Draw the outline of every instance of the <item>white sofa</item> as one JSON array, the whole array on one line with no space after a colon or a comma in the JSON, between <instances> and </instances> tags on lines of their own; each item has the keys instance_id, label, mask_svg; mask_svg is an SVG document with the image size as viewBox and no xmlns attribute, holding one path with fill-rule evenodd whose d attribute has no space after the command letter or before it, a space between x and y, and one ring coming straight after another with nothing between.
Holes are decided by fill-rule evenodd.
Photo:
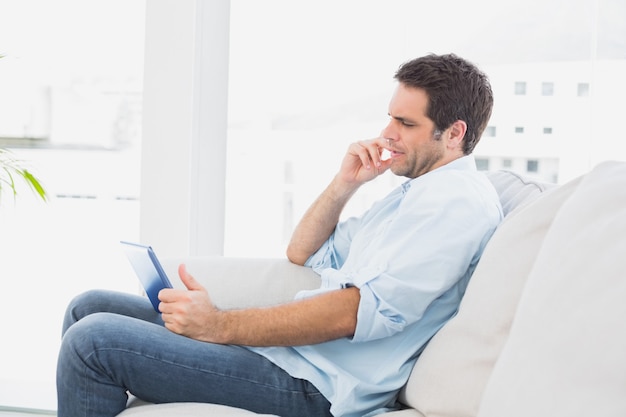
<instances>
[{"instance_id":1,"label":"white sofa","mask_svg":"<svg viewBox=\"0 0 626 417\"><path fill-rule=\"evenodd\" d=\"M383 415L392 417L529 417L626 416L626 163L605 162L586 175L564 185L546 190L544 186L503 171L488 175L500 193L507 216L489 243L471 281L458 313L431 341L419 359L400 397L407 409ZM317 286L317 276L308 269L296 266L285 260L253 259L197 258L167 260L166 268L172 277L178 262L185 262L192 273L204 282L216 303L223 308L275 303L290 299L297 290ZM255 414L240 409L206 404L146 404L135 400L119 417L245 416Z\"/></svg>"}]
</instances>

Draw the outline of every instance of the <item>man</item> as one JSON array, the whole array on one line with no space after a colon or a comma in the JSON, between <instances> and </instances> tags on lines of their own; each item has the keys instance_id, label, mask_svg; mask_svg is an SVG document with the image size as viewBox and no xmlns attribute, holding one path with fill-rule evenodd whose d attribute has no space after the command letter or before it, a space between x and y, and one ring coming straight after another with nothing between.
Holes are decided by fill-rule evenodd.
<instances>
[{"instance_id":1,"label":"man","mask_svg":"<svg viewBox=\"0 0 626 417\"><path fill-rule=\"evenodd\" d=\"M288 247L287 256L294 263L312 267L322 276L319 290L300 292L294 302L270 308L222 311L214 307L206 290L181 266L178 273L187 290L168 289L160 292L160 317L145 299L129 295L92 291L76 298L68 308L58 366L59 416L112 416L124 409L127 391L145 400L155 402L206 402L224 404L282 416L366 416L397 408L396 395L406 381L414 363L430 338L454 315L470 277L487 242L503 216L497 195L485 176L477 172L471 153L488 121L493 102L489 81L476 67L454 55L429 55L403 64L395 75L398 84L389 106L390 121L379 138L351 144L337 174L301 220ZM360 186L389 170L410 179L360 217L339 222L341 211ZM390 151L390 158L382 160L383 149Z\"/></svg>"}]
</instances>

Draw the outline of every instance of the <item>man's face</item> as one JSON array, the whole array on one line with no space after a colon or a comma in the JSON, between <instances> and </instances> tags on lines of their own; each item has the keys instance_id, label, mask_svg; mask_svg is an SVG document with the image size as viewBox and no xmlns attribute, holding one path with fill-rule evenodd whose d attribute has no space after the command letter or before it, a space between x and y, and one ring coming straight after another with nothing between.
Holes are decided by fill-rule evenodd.
<instances>
[{"instance_id":1,"label":"man's face","mask_svg":"<svg viewBox=\"0 0 626 417\"><path fill-rule=\"evenodd\" d=\"M400 83L390 101L389 110L390 122L382 132L382 136L388 140L392 161L391 170L394 174L411 178L415 178L449 162L446 158L446 147L444 138L438 139L434 137L435 127L434 122L425 115L428 104L428 97L424 90L416 88L408 87ZM438 137L444 136L447 132L438 133Z\"/></svg>"}]
</instances>

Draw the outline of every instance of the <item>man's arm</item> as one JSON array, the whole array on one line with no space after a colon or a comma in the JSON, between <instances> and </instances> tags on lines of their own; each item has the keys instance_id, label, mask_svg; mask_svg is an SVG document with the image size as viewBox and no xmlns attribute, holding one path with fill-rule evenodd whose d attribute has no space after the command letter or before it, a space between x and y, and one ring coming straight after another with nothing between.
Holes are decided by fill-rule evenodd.
<instances>
[{"instance_id":1,"label":"man's arm","mask_svg":"<svg viewBox=\"0 0 626 417\"><path fill-rule=\"evenodd\" d=\"M371 140L357 142L350 145L342 163L340 170L330 184L307 211L295 229L287 249L287 256L290 261L302 266L310 256L317 251L330 236L338 222L341 213L346 204L362 184L373 179L384 172L389 168L391 161L382 161L380 156L386 143L384 139L379 138Z\"/></svg>"},{"instance_id":2,"label":"man's arm","mask_svg":"<svg viewBox=\"0 0 626 417\"><path fill-rule=\"evenodd\" d=\"M331 183L315 201L306 212L294 231L286 251L287 258L294 264L303 265L312 254L316 252L329 237L333 231L339 220L341 212L358 187L351 187L350 184L343 184L341 180L336 177Z\"/></svg>"},{"instance_id":3,"label":"man's arm","mask_svg":"<svg viewBox=\"0 0 626 417\"><path fill-rule=\"evenodd\" d=\"M194 339L216 343L255 346L292 346L318 343L354 335L360 298L359 288L349 288L332 291L310 298L272 307L222 311L214 306L206 290L181 266L178 273L189 291L172 289L162 290L159 295L161 313L167 329ZM292 262L302 265L328 238L337 224L341 212L347 202L361 185L388 170L392 161L381 161L381 154L387 141L378 138L351 144L344 158L340 170L331 183L307 212L296 229L287 250L288 257Z\"/></svg>"},{"instance_id":4,"label":"man's arm","mask_svg":"<svg viewBox=\"0 0 626 417\"><path fill-rule=\"evenodd\" d=\"M219 310L212 303L206 290L180 265L179 270L180 278L189 290L163 289L159 295L161 301L160 308L166 328L175 333L206 342L252 346L292 346L319 343L344 337L351 337L355 332L360 294L356 287L333 291L310 298L272 307L237 310Z\"/></svg>"}]
</instances>

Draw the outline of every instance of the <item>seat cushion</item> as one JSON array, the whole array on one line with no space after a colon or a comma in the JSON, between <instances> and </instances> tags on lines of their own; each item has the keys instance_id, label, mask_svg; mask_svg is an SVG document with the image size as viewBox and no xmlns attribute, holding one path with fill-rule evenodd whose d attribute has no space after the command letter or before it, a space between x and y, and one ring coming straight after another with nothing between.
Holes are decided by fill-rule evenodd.
<instances>
[{"instance_id":1,"label":"seat cushion","mask_svg":"<svg viewBox=\"0 0 626 417\"><path fill-rule=\"evenodd\" d=\"M117 416L120 417L229 417L262 416L271 417L270 415L264 414L258 414L248 411L236 408L225 406L211 404L189 403L151 404L144 403L139 406L131 406Z\"/></svg>"},{"instance_id":2,"label":"seat cushion","mask_svg":"<svg viewBox=\"0 0 626 417\"><path fill-rule=\"evenodd\" d=\"M495 186L500 193L504 193L503 203L508 206L511 212L496 231L488 244L468 286L457 315L434 336L418 360L400 398L403 402L419 411L426 417L437 416L476 417L482 395L494 365L507 338L519 298L546 233L560 207L578 185L579 180L545 192L540 198L536 198L546 189L540 184L535 184L515 175L504 173L497 175Z\"/></svg>"},{"instance_id":3,"label":"seat cushion","mask_svg":"<svg viewBox=\"0 0 626 417\"><path fill-rule=\"evenodd\" d=\"M626 163L604 163L585 176L576 192L563 205L546 236L519 303L519 307L507 342L495 367L480 408L479 417L572 417L593 416L614 417L626 415L626 289Z\"/></svg>"}]
</instances>

